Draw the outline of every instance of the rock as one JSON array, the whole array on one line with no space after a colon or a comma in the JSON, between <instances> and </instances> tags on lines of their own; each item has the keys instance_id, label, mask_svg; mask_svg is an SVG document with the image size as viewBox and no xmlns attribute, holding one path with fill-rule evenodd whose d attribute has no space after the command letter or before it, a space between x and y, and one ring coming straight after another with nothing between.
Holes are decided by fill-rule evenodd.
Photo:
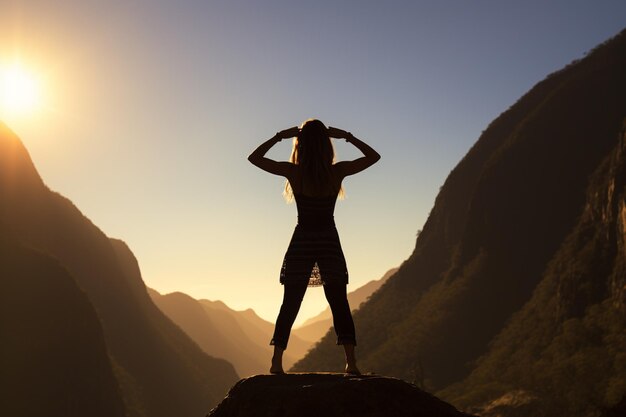
<instances>
[{"instance_id":1,"label":"rock","mask_svg":"<svg viewBox=\"0 0 626 417\"><path fill-rule=\"evenodd\" d=\"M626 416L626 395L625 393L620 402L609 408L604 410L602 414L601 413L602 417L622 417Z\"/></svg>"},{"instance_id":2,"label":"rock","mask_svg":"<svg viewBox=\"0 0 626 417\"><path fill-rule=\"evenodd\" d=\"M240 380L230 390L226 398L216 407L210 411L207 417L317 417L321 416L328 417L374 417L379 416L410 417L467 417L468 415L458 411L451 405L419 389L415 386L399 379L374 375L350 376L344 374L322 373L293 373L281 375L258 375Z\"/></svg>"}]
</instances>

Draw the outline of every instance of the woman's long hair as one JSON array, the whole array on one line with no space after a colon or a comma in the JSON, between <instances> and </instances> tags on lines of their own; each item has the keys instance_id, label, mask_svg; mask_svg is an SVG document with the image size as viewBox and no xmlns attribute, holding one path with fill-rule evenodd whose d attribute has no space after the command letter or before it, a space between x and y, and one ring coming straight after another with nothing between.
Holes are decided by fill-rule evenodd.
<instances>
[{"instance_id":1,"label":"woman's long hair","mask_svg":"<svg viewBox=\"0 0 626 417\"><path fill-rule=\"evenodd\" d=\"M318 191L324 191L329 189L329 184L334 186L334 176L332 168L335 158L334 148L326 127L322 122L316 119L309 119L302 124L299 135L294 138L290 162L301 166L303 178L302 182L307 184L309 188ZM286 201L293 201L293 191L291 185L287 179L285 186L284 194ZM338 192L339 196L343 198L343 189L341 186L339 190L333 190L333 192Z\"/></svg>"}]
</instances>

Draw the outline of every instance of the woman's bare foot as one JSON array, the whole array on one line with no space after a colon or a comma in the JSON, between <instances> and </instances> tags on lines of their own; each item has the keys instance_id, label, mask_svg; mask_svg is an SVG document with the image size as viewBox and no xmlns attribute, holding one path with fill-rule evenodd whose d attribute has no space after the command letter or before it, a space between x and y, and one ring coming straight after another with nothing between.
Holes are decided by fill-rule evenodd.
<instances>
[{"instance_id":1,"label":"woman's bare foot","mask_svg":"<svg viewBox=\"0 0 626 417\"><path fill-rule=\"evenodd\" d=\"M283 374L285 373L283 369L281 368L275 368L273 365L270 369L270 373L273 374L278 375Z\"/></svg>"},{"instance_id":2,"label":"woman's bare foot","mask_svg":"<svg viewBox=\"0 0 626 417\"><path fill-rule=\"evenodd\" d=\"M357 367L356 364L346 364L345 371L346 374L355 375L361 375L361 373Z\"/></svg>"},{"instance_id":3,"label":"woman's bare foot","mask_svg":"<svg viewBox=\"0 0 626 417\"><path fill-rule=\"evenodd\" d=\"M270 368L270 373L273 374L284 374L284 371L282 367L282 363L275 362L274 357L272 360L272 364Z\"/></svg>"},{"instance_id":4,"label":"woman's bare foot","mask_svg":"<svg viewBox=\"0 0 626 417\"><path fill-rule=\"evenodd\" d=\"M274 353L272 359L272 363L270 369L270 373L273 374L284 374L284 371L282 365L282 358L283 352L284 350L277 346L274 346Z\"/></svg>"},{"instance_id":5,"label":"woman's bare foot","mask_svg":"<svg viewBox=\"0 0 626 417\"><path fill-rule=\"evenodd\" d=\"M345 352L346 362L345 373L353 375L362 375L357 367L355 355L354 349L355 351L355 345L345 344L343 345Z\"/></svg>"}]
</instances>

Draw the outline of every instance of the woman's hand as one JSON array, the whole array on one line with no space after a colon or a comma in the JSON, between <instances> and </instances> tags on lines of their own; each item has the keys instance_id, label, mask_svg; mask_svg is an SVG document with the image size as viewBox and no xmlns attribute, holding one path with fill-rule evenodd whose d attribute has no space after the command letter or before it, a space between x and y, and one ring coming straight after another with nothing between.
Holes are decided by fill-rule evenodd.
<instances>
[{"instance_id":1,"label":"woman's hand","mask_svg":"<svg viewBox=\"0 0 626 417\"><path fill-rule=\"evenodd\" d=\"M291 128L283 130L277 133L276 136L279 140L291 138L297 136L300 132L300 128L296 126Z\"/></svg>"},{"instance_id":2,"label":"woman's hand","mask_svg":"<svg viewBox=\"0 0 626 417\"><path fill-rule=\"evenodd\" d=\"M249 155L248 159L251 163L265 171L274 174L288 177L291 171L293 165L289 162L279 162L265 157L265 154L275 145L284 139L293 137L299 135L300 130L297 126L277 132L272 138L266 140L260 145Z\"/></svg>"},{"instance_id":3,"label":"woman's hand","mask_svg":"<svg viewBox=\"0 0 626 417\"><path fill-rule=\"evenodd\" d=\"M328 127L328 132L331 137L338 138L344 138L346 142L351 144L363 153L364 156L351 161L341 161L335 164L334 164L343 179L346 176L355 174L367 168L375 163L380 159L380 155L371 147L350 133L340 129L332 127Z\"/></svg>"},{"instance_id":4,"label":"woman's hand","mask_svg":"<svg viewBox=\"0 0 626 417\"><path fill-rule=\"evenodd\" d=\"M328 133L331 138L335 138L346 139L347 141L352 137L351 133L348 132L338 128L332 127L329 126L327 130L328 130Z\"/></svg>"}]
</instances>

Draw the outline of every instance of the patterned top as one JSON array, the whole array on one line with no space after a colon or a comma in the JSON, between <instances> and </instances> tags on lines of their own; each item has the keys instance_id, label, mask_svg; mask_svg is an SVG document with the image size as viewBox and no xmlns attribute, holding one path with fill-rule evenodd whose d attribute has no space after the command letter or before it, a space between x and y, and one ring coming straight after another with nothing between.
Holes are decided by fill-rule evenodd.
<instances>
[{"instance_id":1,"label":"patterned top","mask_svg":"<svg viewBox=\"0 0 626 417\"><path fill-rule=\"evenodd\" d=\"M308 286L318 286L330 283L348 284L348 275L346 263L335 224L333 215L337 196L317 197L302 195L294 195L296 202L298 214L298 223L295 229L283 261L280 277L281 284L290 283L299 283L308 280Z\"/></svg>"}]
</instances>

